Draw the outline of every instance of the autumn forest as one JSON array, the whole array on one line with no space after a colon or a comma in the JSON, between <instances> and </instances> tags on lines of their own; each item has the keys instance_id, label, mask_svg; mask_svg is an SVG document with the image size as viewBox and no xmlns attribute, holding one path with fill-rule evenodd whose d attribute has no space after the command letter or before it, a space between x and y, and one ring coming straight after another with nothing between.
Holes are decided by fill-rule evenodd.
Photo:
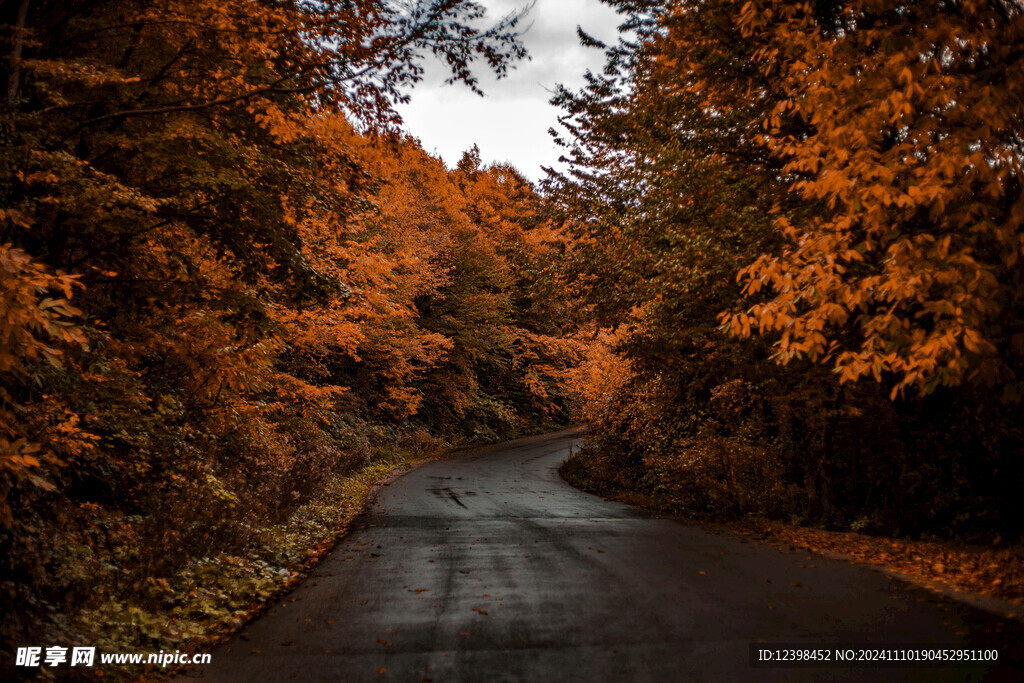
<instances>
[{"instance_id":1,"label":"autumn forest","mask_svg":"<svg viewBox=\"0 0 1024 683\"><path fill-rule=\"evenodd\" d=\"M587 423L587 445L561 468L564 478L584 490L701 520L767 519L802 527L1003 548L1020 544L1024 381L1024 7L1016 0L826 0L807 4L774 0L603 0L621 16L620 40L608 45L580 30L579 40L607 57L604 70L552 96L562 124L551 133L565 163L536 184L510 164L486 163L472 147L451 167L406 133L395 107L412 93L428 59L443 63L458 87L480 89L480 73L505 74L527 56L520 39L530 12L495 17L470 0L4 0L0 6L3 61L0 135L0 641L86 642L120 648L202 646L235 628L332 546L375 482L413 461L470 446ZM1000 596L1024 598L1022 578Z\"/></svg>"}]
</instances>

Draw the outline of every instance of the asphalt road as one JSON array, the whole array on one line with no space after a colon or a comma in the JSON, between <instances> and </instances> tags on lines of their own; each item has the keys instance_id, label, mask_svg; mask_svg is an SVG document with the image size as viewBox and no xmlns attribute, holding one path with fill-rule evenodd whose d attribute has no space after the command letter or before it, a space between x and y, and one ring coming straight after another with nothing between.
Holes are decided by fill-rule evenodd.
<instances>
[{"instance_id":1,"label":"asphalt road","mask_svg":"<svg viewBox=\"0 0 1024 683\"><path fill-rule=\"evenodd\" d=\"M383 488L372 508L304 583L240 635L214 652L212 664L194 673L208 681L469 681L1022 680L1022 625L940 597L865 568L765 545L666 519L574 490L561 480L556 470L578 438L563 432L494 446L417 468ZM944 644L999 649L999 667L863 668L750 668L750 643L774 649L779 643Z\"/></svg>"}]
</instances>

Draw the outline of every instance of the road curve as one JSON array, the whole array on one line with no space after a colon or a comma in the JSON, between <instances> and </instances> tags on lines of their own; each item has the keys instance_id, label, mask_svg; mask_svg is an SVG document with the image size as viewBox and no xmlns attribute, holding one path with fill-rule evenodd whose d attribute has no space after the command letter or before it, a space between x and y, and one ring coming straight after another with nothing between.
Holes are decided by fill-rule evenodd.
<instances>
[{"instance_id":1,"label":"road curve","mask_svg":"<svg viewBox=\"0 0 1024 683\"><path fill-rule=\"evenodd\" d=\"M1020 680L1022 625L939 597L863 567L776 548L665 519L570 488L556 471L578 440L577 434L566 432L491 446L415 469L384 487L369 511L299 588L213 654L213 663L192 675L214 681L598 681L758 680ZM1001 664L995 668L750 668L749 644L758 643L952 643L999 649Z\"/></svg>"}]
</instances>

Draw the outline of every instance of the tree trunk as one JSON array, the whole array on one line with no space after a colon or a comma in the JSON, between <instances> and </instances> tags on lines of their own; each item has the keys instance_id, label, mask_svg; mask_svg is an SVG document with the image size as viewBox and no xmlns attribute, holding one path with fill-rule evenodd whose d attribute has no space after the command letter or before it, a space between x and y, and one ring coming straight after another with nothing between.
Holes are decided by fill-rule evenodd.
<instances>
[{"instance_id":1,"label":"tree trunk","mask_svg":"<svg viewBox=\"0 0 1024 683\"><path fill-rule=\"evenodd\" d=\"M17 12L17 16L12 37L12 48L9 60L7 98L8 105L11 109L15 108L18 98L20 72L22 51L25 40L25 27L28 9L30 0L21 0Z\"/></svg>"}]
</instances>

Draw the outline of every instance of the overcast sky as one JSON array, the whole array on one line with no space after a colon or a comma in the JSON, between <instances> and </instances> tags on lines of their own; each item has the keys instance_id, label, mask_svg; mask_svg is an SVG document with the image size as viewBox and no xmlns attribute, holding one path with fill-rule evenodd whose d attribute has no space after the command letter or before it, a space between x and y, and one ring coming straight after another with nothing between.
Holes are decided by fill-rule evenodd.
<instances>
[{"instance_id":1,"label":"overcast sky","mask_svg":"<svg viewBox=\"0 0 1024 683\"><path fill-rule=\"evenodd\" d=\"M509 162L534 181L542 176L541 166L555 166L560 153L546 131L556 125L559 111L548 103L557 83L579 88L586 70L601 71L604 63L603 50L581 47L576 34L577 24L594 37L610 43L615 41L621 17L598 0L538 0L522 25L526 31L522 37L531 57L531 61L522 61L504 79L495 80L481 64L476 70L486 96L481 98L462 85L443 85L447 75L440 66L428 67L426 78L411 91L411 103L398 107L409 133L420 139L425 150L440 156L452 168L464 152L476 142L485 163ZM478 0L495 19L525 6L529 0Z\"/></svg>"}]
</instances>

